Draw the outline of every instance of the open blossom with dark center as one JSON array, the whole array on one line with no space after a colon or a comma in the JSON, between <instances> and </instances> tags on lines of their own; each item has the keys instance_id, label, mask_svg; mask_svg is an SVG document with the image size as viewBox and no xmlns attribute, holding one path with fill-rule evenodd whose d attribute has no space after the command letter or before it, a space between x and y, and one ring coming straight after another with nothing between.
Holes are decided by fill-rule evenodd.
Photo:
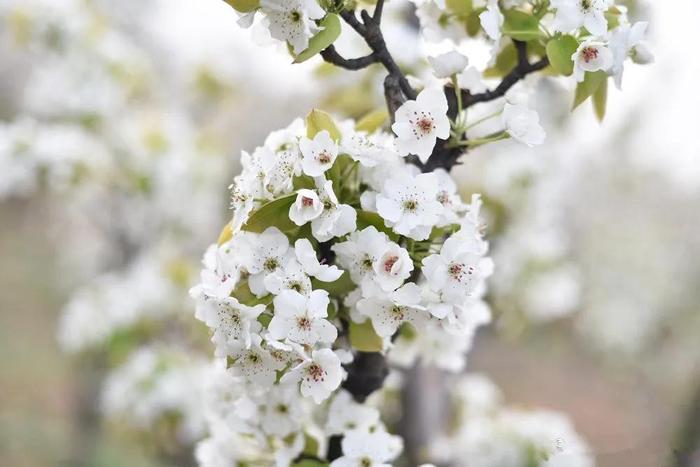
<instances>
[{"instance_id":1,"label":"open blossom with dark center","mask_svg":"<svg viewBox=\"0 0 700 467\"><path fill-rule=\"evenodd\" d=\"M425 307L421 306L421 288L415 284L409 283L399 289L388 294L359 300L356 306L359 312L371 320L374 329L380 337L391 337L405 321L417 325L428 318Z\"/></svg>"},{"instance_id":2,"label":"open blossom with dark center","mask_svg":"<svg viewBox=\"0 0 700 467\"><path fill-rule=\"evenodd\" d=\"M302 162L303 172L307 175L313 177L321 176L326 171L331 168L337 157L338 153L338 146L331 137L327 130L320 131L311 141L307 138L302 138L299 144L303 157Z\"/></svg>"},{"instance_id":3,"label":"open blossom with dark center","mask_svg":"<svg viewBox=\"0 0 700 467\"><path fill-rule=\"evenodd\" d=\"M557 31L568 33L580 28L585 27L592 35L603 36L607 31L607 21L604 14L610 6L612 2L609 0L551 0L551 6L556 9L556 12L553 24L553 28Z\"/></svg>"},{"instance_id":4,"label":"open blossom with dark center","mask_svg":"<svg viewBox=\"0 0 700 467\"><path fill-rule=\"evenodd\" d=\"M288 339L299 344L308 345L313 345L319 342L324 343L333 343L337 336L337 329L326 319L329 302L328 293L323 290L314 290L307 298L295 291L287 290L282 292L274 298L274 305L275 313L268 327L271 335L274 339Z\"/></svg>"},{"instance_id":5,"label":"open blossom with dark center","mask_svg":"<svg viewBox=\"0 0 700 467\"><path fill-rule=\"evenodd\" d=\"M579 45L578 50L571 56L574 63L574 75L577 81L581 82L585 79L585 72L607 71L613 66L613 55L611 51L605 43L592 39L588 39Z\"/></svg>"},{"instance_id":6,"label":"open blossom with dark center","mask_svg":"<svg viewBox=\"0 0 700 467\"><path fill-rule=\"evenodd\" d=\"M326 348L312 351L311 357L302 354L303 358L302 362L297 365L283 376L281 381L284 383L289 382L298 382L301 393L304 397L311 397L318 404L328 398L340 385L344 372L341 366L340 360L333 350Z\"/></svg>"},{"instance_id":7,"label":"open blossom with dark center","mask_svg":"<svg viewBox=\"0 0 700 467\"><path fill-rule=\"evenodd\" d=\"M400 155L405 156L412 154L417 155L422 162L426 162L432 153L438 138L445 140L450 137L450 124L447 114L448 106L444 91L440 88L426 88L420 93L415 101L407 101L395 112L395 123L391 127L397 137L396 147Z\"/></svg>"},{"instance_id":8,"label":"open blossom with dark center","mask_svg":"<svg viewBox=\"0 0 700 467\"><path fill-rule=\"evenodd\" d=\"M272 37L289 43L297 54L307 48L311 37L320 30L314 21L325 17L325 12L315 0L260 0L260 6Z\"/></svg>"},{"instance_id":9,"label":"open blossom with dark center","mask_svg":"<svg viewBox=\"0 0 700 467\"><path fill-rule=\"evenodd\" d=\"M402 176L387 180L381 193L377 194L376 203L378 213L395 232L417 240L423 240L428 237L432 229L438 222L444 206L437 199L438 180L434 173L418 174L416 177Z\"/></svg>"}]
</instances>

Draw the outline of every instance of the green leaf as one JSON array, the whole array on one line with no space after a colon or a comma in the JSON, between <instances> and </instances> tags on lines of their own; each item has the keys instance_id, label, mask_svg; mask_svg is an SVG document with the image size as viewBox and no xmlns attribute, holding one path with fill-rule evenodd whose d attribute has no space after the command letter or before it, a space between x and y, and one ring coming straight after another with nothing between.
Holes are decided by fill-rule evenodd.
<instances>
[{"instance_id":1,"label":"green leaf","mask_svg":"<svg viewBox=\"0 0 700 467\"><path fill-rule=\"evenodd\" d=\"M322 110L314 109L306 116L307 137L312 140L318 132L325 130L328 131L332 139L338 142L341 138L341 133L330 115Z\"/></svg>"},{"instance_id":2,"label":"green leaf","mask_svg":"<svg viewBox=\"0 0 700 467\"><path fill-rule=\"evenodd\" d=\"M446 0L446 5L449 10L456 15L461 18L467 18L473 10L473 0Z\"/></svg>"},{"instance_id":3,"label":"green leaf","mask_svg":"<svg viewBox=\"0 0 700 467\"><path fill-rule=\"evenodd\" d=\"M259 298L254 294L251 291L247 282L243 282L234 289L231 293L231 297L235 298L241 303L247 306L253 306L261 304L267 304L271 303L272 299L272 295L269 294L261 298Z\"/></svg>"},{"instance_id":4,"label":"green leaf","mask_svg":"<svg viewBox=\"0 0 700 467\"><path fill-rule=\"evenodd\" d=\"M327 179L333 181L333 188L336 195L340 196L339 191L340 188L344 183L349 172L350 167L357 163L348 154L339 154L331 168L326 173Z\"/></svg>"},{"instance_id":5,"label":"green leaf","mask_svg":"<svg viewBox=\"0 0 700 467\"><path fill-rule=\"evenodd\" d=\"M399 236L391 228L386 226L383 218L378 214L373 212L358 210L357 218L356 222L358 231L373 225L378 231L383 232L393 241L397 243Z\"/></svg>"},{"instance_id":6,"label":"green leaf","mask_svg":"<svg viewBox=\"0 0 700 467\"><path fill-rule=\"evenodd\" d=\"M242 230L257 233L261 233L266 229L273 226L278 228L282 231L289 231L298 228L289 218L289 209L296 199L296 193L292 193L281 198L271 201L254 211L247 221L242 227Z\"/></svg>"},{"instance_id":7,"label":"green leaf","mask_svg":"<svg viewBox=\"0 0 700 467\"><path fill-rule=\"evenodd\" d=\"M312 279L312 289L322 289L327 291L332 296L339 297L343 297L356 288L357 286L350 277L349 273L346 270L337 281L331 282L323 282L316 279Z\"/></svg>"},{"instance_id":8,"label":"green leaf","mask_svg":"<svg viewBox=\"0 0 700 467\"><path fill-rule=\"evenodd\" d=\"M383 350L383 340L375 332L370 319L361 324L358 324L354 322L350 322L349 331L349 337L351 345L358 351L367 352L378 352Z\"/></svg>"},{"instance_id":9,"label":"green leaf","mask_svg":"<svg viewBox=\"0 0 700 467\"><path fill-rule=\"evenodd\" d=\"M511 72L513 68L517 65L517 52L512 42L509 42L498 54L494 66L485 70L483 74L485 78L492 78L504 76Z\"/></svg>"},{"instance_id":10,"label":"green leaf","mask_svg":"<svg viewBox=\"0 0 700 467\"><path fill-rule=\"evenodd\" d=\"M301 63L311 58L334 43L341 33L341 24L338 16L334 14L327 14L326 16L319 24L323 29L309 40L309 47L297 55L295 55L294 63Z\"/></svg>"},{"instance_id":11,"label":"green leaf","mask_svg":"<svg viewBox=\"0 0 700 467\"><path fill-rule=\"evenodd\" d=\"M316 189L316 185L313 178L307 175L303 174L298 176L294 177L293 182L293 186L294 190L307 189L312 190Z\"/></svg>"},{"instance_id":12,"label":"green leaf","mask_svg":"<svg viewBox=\"0 0 700 467\"><path fill-rule=\"evenodd\" d=\"M546 54L553 69L563 76L570 76L573 72L574 62L573 64L572 56L576 51L579 45L577 40L573 37L569 35L563 35L548 41L546 48Z\"/></svg>"},{"instance_id":13,"label":"green leaf","mask_svg":"<svg viewBox=\"0 0 700 467\"><path fill-rule=\"evenodd\" d=\"M373 133L377 130L381 128L388 119L389 118L389 114L387 110L383 108L372 111L363 117L356 123L355 130L358 131L363 131L369 133Z\"/></svg>"},{"instance_id":14,"label":"green leaf","mask_svg":"<svg viewBox=\"0 0 700 467\"><path fill-rule=\"evenodd\" d=\"M574 103L572 109L573 111L575 109L596 92L603 82L607 80L607 75L604 71L592 72L594 73L588 72L585 74L584 81L578 84L576 89Z\"/></svg>"},{"instance_id":15,"label":"green leaf","mask_svg":"<svg viewBox=\"0 0 700 467\"><path fill-rule=\"evenodd\" d=\"M598 120L602 122L604 119L606 111L608 90L608 81L606 78L599 86L595 93L593 95L593 100L594 110Z\"/></svg>"},{"instance_id":16,"label":"green leaf","mask_svg":"<svg viewBox=\"0 0 700 467\"><path fill-rule=\"evenodd\" d=\"M293 463L291 467L328 467L329 464L317 460L309 459L305 459L298 462Z\"/></svg>"},{"instance_id":17,"label":"green leaf","mask_svg":"<svg viewBox=\"0 0 700 467\"><path fill-rule=\"evenodd\" d=\"M224 0L225 2L236 10L243 13L247 13L252 11L260 7L260 0Z\"/></svg>"},{"instance_id":18,"label":"green leaf","mask_svg":"<svg viewBox=\"0 0 700 467\"><path fill-rule=\"evenodd\" d=\"M504 15L503 34L520 41L528 41L538 39L541 35L539 27L539 22L537 18L529 14L515 9L505 10Z\"/></svg>"},{"instance_id":19,"label":"green leaf","mask_svg":"<svg viewBox=\"0 0 700 467\"><path fill-rule=\"evenodd\" d=\"M471 38L477 36L481 29L481 25L480 14L486 10L485 8L478 8L473 10L466 19L466 23L465 25L467 33Z\"/></svg>"}]
</instances>

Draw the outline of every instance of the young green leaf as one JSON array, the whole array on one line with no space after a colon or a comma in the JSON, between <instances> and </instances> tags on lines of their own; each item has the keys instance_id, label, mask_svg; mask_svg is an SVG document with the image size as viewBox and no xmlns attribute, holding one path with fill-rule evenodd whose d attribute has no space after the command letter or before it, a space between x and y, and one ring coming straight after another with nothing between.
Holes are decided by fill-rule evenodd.
<instances>
[{"instance_id":1,"label":"young green leaf","mask_svg":"<svg viewBox=\"0 0 700 467\"><path fill-rule=\"evenodd\" d=\"M473 0L446 0L447 9L459 17L465 19L469 16L473 9Z\"/></svg>"},{"instance_id":2,"label":"young green leaf","mask_svg":"<svg viewBox=\"0 0 700 467\"><path fill-rule=\"evenodd\" d=\"M341 138L341 133L330 115L320 110L314 109L306 116L307 136L308 138L313 139L319 132L324 130L328 131L332 139L334 139L337 143Z\"/></svg>"},{"instance_id":3,"label":"young green leaf","mask_svg":"<svg viewBox=\"0 0 700 467\"><path fill-rule=\"evenodd\" d=\"M599 86L595 93L593 95L593 102L595 113L599 121L603 121L606 112L608 89L608 81L606 78Z\"/></svg>"},{"instance_id":4,"label":"young green leaf","mask_svg":"<svg viewBox=\"0 0 700 467\"><path fill-rule=\"evenodd\" d=\"M367 114L363 117L357 122L355 127L356 131L364 131L368 133L372 133L381 128L388 119L390 115L386 109L382 108L373 111Z\"/></svg>"},{"instance_id":5,"label":"young green leaf","mask_svg":"<svg viewBox=\"0 0 700 467\"><path fill-rule=\"evenodd\" d=\"M309 46L302 52L295 56L294 63L301 63L311 58L334 43L341 33L341 24L338 16L334 14L327 14L326 16L319 24L323 29L309 40Z\"/></svg>"},{"instance_id":6,"label":"young green leaf","mask_svg":"<svg viewBox=\"0 0 700 467\"><path fill-rule=\"evenodd\" d=\"M349 331L349 337L351 345L358 351L367 352L380 352L383 348L383 343L382 338L377 335L369 319L361 324L350 322Z\"/></svg>"},{"instance_id":7,"label":"young green leaf","mask_svg":"<svg viewBox=\"0 0 700 467\"><path fill-rule=\"evenodd\" d=\"M584 81L578 84L576 89L574 103L572 109L573 111L575 109L596 92L603 82L607 80L608 75L603 71L599 71L597 72L588 72L585 76Z\"/></svg>"},{"instance_id":8,"label":"young green leaf","mask_svg":"<svg viewBox=\"0 0 700 467\"><path fill-rule=\"evenodd\" d=\"M578 41L573 37L569 35L562 35L551 40L547 43L546 50L546 54L553 69L563 76L570 76L573 72L574 63L571 57L576 51L578 47Z\"/></svg>"},{"instance_id":9,"label":"young green leaf","mask_svg":"<svg viewBox=\"0 0 700 467\"><path fill-rule=\"evenodd\" d=\"M289 209L296 199L296 192L285 196L269 202L253 212L246 223L242 226L242 230L252 232L261 233L269 227L273 226L279 228L282 232L296 229L298 227L289 219Z\"/></svg>"},{"instance_id":10,"label":"young green leaf","mask_svg":"<svg viewBox=\"0 0 700 467\"><path fill-rule=\"evenodd\" d=\"M219 235L217 243L219 246L225 243L231 239L233 235L231 223L232 222L228 222L224 227Z\"/></svg>"},{"instance_id":11,"label":"young green leaf","mask_svg":"<svg viewBox=\"0 0 700 467\"><path fill-rule=\"evenodd\" d=\"M539 20L532 15L516 9L505 10L504 17L503 34L520 41L528 41L538 39L541 35L539 27Z\"/></svg>"},{"instance_id":12,"label":"young green leaf","mask_svg":"<svg viewBox=\"0 0 700 467\"><path fill-rule=\"evenodd\" d=\"M260 0L223 0L232 7L239 12L246 13L250 12L260 7Z\"/></svg>"},{"instance_id":13,"label":"young green leaf","mask_svg":"<svg viewBox=\"0 0 700 467\"><path fill-rule=\"evenodd\" d=\"M352 280L348 272L344 272L339 279L333 282L323 282L316 279L312 279L312 285L313 289L322 289L327 291L332 297L341 297L358 287Z\"/></svg>"}]
</instances>

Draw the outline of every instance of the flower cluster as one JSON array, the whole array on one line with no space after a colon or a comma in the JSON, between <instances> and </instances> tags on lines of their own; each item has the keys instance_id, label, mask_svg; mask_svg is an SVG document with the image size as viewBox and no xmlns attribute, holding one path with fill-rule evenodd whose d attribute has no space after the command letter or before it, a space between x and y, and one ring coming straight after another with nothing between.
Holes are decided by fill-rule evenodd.
<instances>
[{"instance_id":1,"label":"flower cluster","mask_svg":"<svg viewBox=\"0 0 700 467\"><path fill-rule=\"evenodd\" d=\"M485 376L478 374L466 374L450 385L456 414L454 427L447 436L437 440L431 447L436 460L455 466L500 467L517 467L525 465L534 465L550 467L591 467L595 465L593 457L585 441L577 434L568 418L560 413L544 410L526 410L513 408L503 405L503 397L498 388Z\"/></svg>"},{"instance_id":2,"label":"flower cluster","mask_svg":"<svg viewBox=\"0 0 700 467\"><path fill-rule=\"evenodd\" d=\"M482 300L485 279L493 272L479 218L480 200L476 194L469 205L462 200L448 172L422 173L401 156L399 142L386 133L357 131L353 120L336 125L327 114L314 110L307 118L269 136L262 147L243 155L243 169L232 186L234 216L217 243L207 250L200 284L191 291L197 302L196 316L210 328L216 356L226 363L227 390L238 392L227 399L236 412L225 416L224 431L253 435L258 449L292 459L304 451L304 439L313 436L320 447L313 455L324 459L330 436L343 435L342 456L330 465L355 465L364 458L381 465L396 457L401 449L400 439L386 433L374 412L354 401L341 387L355 351L386 352L394 362L408 364L420 356L449 370L461 369L475 329L490 320L490 312ZM213 423L212 437L200 446L200 459L214 457L221 423ZM432 108L431 119L445 119L446 106ZM320 413L329 420L327 428L313 426Z\"/></svg>"}]
</instances>

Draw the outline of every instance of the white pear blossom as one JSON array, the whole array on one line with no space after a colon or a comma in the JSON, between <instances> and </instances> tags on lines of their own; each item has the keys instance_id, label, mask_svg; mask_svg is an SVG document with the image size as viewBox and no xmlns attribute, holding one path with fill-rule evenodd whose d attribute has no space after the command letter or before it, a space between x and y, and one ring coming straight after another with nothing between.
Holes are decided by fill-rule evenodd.
<instances>
[{"instance_id":1,"label":"white pear blossom","mask_svg":"<svg viewBox=\"0 0 700 467\"><path fill-rule=\"evenodd\" d=\"M339 435L351 430L355 430L368 431L377 427L380 423L380 416L379 412L376 408L355 402L350 393L345 390L340 390L334 397L330 405L325 430L330 435Z\"/></svg>"},{"instance_id":2,"label":"white pear blossom","mask_svg":"<svg viewBox=\"0 0 700 467\"><path fill-rule=\"evenodd\" d=\"M440 220L436 226L441 227L459 223L461 214L462 215L467 211L467 205L464 203L459 194L457 185L454 180L446 170L442 169L438 169L433 172L436 176L438 180L438 187L437 200L443 207Z\"/></svg>"},{"instance_id":3,"label":"white pear blossom","mask_svg":"<svg viewBox=\"0 0 700 467\"><path fill-rule=\"evenodd\" d=\"M302 138L299 144L303 157L302 162L303 173L314 178L322 175L333 166L338 154L338 145L331 137L328 131L322 130L316 134L312 141L307 138Z\"/></svg>"},{"instance_id":4,"label":"white pear blossom","mask_svg":"<svg viewBox=\"0 0 700 467\"><path fill-rule=\"evenodd\" d=\"M381 256L389 247L391 243L387 235L377 230L373 225L360 231L351 233L347 240L333 245L332 250L336 253L338 262L349 272L353 282L360 285L366 296L377 289L376 280L375 265Z\"/></svg>"},{"instance_id":5,"label":"white pear blossom","mask_svg":"<svg viewBox=\"0 0 700 467\"><path fill-rule=\"evenodd\" d=\"M554 30L566 33L571 32L581 27L585 27L592 35L603 36L607 31L607 21L604 15L612 2L609 0L551 0L551 6L556 9L553 25Z\"/></svg>"},{"instance_id":6,"label":"white pear blossom","mask_svg":"<svg viewBox=\"0 0 700 467\"><path fill-rule=\"evenodd\" d=\"M359 162L363 167L372 168L383 162L399 158L390 145L390 139L377 134L369 135L363 132L353 131L343 134L340 147L341 152L349 154L354 160Z\"/></svg>"},{"instance_id":7,"label":"white pear blossom","mask_svg":"<svg viewBox=\"0 0 700 467\"><path fill-rule=\"evenodd\" d=\"M577 81L581 82L585 79L585 72L608 71L613 64L613 54L605 43L599 41L594 39L588 39L580 44L576 52L571 56L574 63L574 75Z\"/></svg>"},{"instance_id":8,"label":"white pear blossom","mask_svg":"<svg viewBox=\"0 0 700 467\"><path fill-rule=\"evenodd\" d=\"M265 291L276 295L281 293L285 290L292 290L306 296L311 292L312 288L311 280L309 276L305 271L302 265L292 256L284 265L273 273L266 275L263 282L263 286Z\"/></svg>"},{"instance_id":9,"label":"white pear blossom","mask_svg":"<svg viewBox=\"0 0 700 467\"><path fill-rule=\"evenodd\" d=\"M261 426L264 432L268 434L281 437L285 437L299 430L301 426L303 411L297 390L293 385L283 384L279 384L273 386L261 399L260 412L259 416Z\"/></svg>"},{"instance_id":10,"label":"white pear blossom","mask_svg":"<svg viewBox=\"0 0 700 467\"><path fill-rule=\"evenodd\" d=\"M366 432L355 430L346 433L342 441L343 456L331 462L330 467L391 467L390 462L399 455L403 448L403 444L401 438L391 435L384 431Z\"/></svg>"},{"instance_id":11,"label":"white pear blossom","mask_svg":"<svg viewBox=\"0 0 700 467\"><path fill-rule=\"evenodd\" d=\"M468 66L469 62L467 57L455 50L433 57L428 57L429 62L434 71L434 75L438 78L449 78L463 71Z\"/></svg>"},{"instance_id":12,"label":"white pear blossom","mask_svg":"<svg viewBox=\"0 0 700 467\"><path fill-rule=\"evenodd\" d=\"M438 222L444 206L438 201L438 181L436 175L431 173L427 173L411 177L404 176L390 179L385 182L382 192L377 195L376 202L378 213L396 232L416 240L425 240L429 235L432 229Z\"/></svg>"},{"instance_id":13,"label":"white pear blossom","mask_svg":"<svg viewBox=\"0 0 700 467\"><path fill-rule=\"evenodd\" d=\"M240 233L242 246L240 250L241 261L250 275L248 279L249 288L256 296L261 297L269 292L264 283L265 279L285 266L291 257L290 246L287 238L277 227L269 227L263 233L258 235L246 232Z\"/></svg>"},{"instance_id":14,"label":"white pear blossom","mask_svg":"<svg viewBox=\"0 0 700 467\"><path fill-rule=\"evenodd\" d=\"M316 252L308 239L300 238L295 243L294 248L296 257L307 275L315 277L322 282L332 282L338 280L343 273L337 266L320 263L317 257Z\"/></svg>"},{"instance_id":15,"label":"white pear blossom","mask_svg":"<svg viewBox=\"0 0 700 467\"><path fill-rule=\"evenodd\" d=\"M308 47L309 39L319 30L314 21L325 17L325 12L315 0L260 0L260 6L266 20L271 36L276 39L288 42L297 54L301 52Z\"/></svg>"},{"instance_id":16,"label":"white pear blossom","mask_svg":"<svg viewBox=\"0 0 700 467\"><path fill-rule=\"evenodd\" d=\"M299 382L301 394L305 397L311 397L317 405L329 397L340 385L344 374L339 357L330 349L326 348L313 351L310 358L306 355L303 355L303 361L293 368L282 377L282 382Z\"/></svg>"},{"instance_id":17,"label":"white pear blossom","mask_svg":"<svg viewBox=\"0 0 700 467\"><path fill-rule=\"evenodd\" d=\"M392 291L398 288L405 280L409 278L414 268L413 263L407 250L395 243L391 242L386 245L386 249L382 252L373 265L377 280L381 288L385 291Z\"/></svg>"},{"instance_id":18,"label":"white pear blossom","mask_svg":"<svg viewBox=\"0 0 700 467\"><path fill-rule=\"evenodd\" d=\"M640 64L647 64L653 62L654 57L645 40L648 26L648 22L638 22L632 25L628 24L622 24L611 32L608 46L612 52L613 60L611 71L618 89L621 89L622 79L624 71L624 63L629 57L634 62Z\"/></svg>"},{"instance_id":19,"label":"white pear blossom","mask_svg":"<svg viewBox=\"0 0 700 467\"><path fill-rule=\"evenodd\" d=\"M222 299L208 299L201 309L205 311L201 315L197 314L198 318L214 331L212 339L215 343L225 346L235 345L242 342L247 349L251 346L251 333L259 332L261 326L257 321L258 316L265 311L265 305L257 305L252 307L241 304L238 300L232 297L227 297Z\"/></svg>"},{"instance_id":20,"label":"white pear blossom","mask_svg":"<svg viewBox=\"0 0 700 467\"><path fill-rule=\"evenodd\" d=\"M432 254L423 260L423 271L432 290L440 294L442 300L449 303L460 304L464 302L466 297L474 291L484 277L485 273L481 255L471 251L458 237L451 237L444 242L439 254Z\"/></svg>"},{"instance_id":21,"label":"white pear blossom","mask_svg":"<svg viewBox=\"0 0 700 467\"><path fill-rule=\"evenodd\" d=\"M288 339L293 342L305 345L313 345L319 342L328 344L334 342L337 336L337 329L327 319L327 310L329 303L328 292L321 290L314 290L307 297L295 291L287 290L274 297L274 315L268 327L271 336L275 339Z\"/></svg>"},{"instance_id":22,"label":"white pear blossom","mask_svg":"<svg viewBox=\"0 0 700 467\"><path fill-rule=\"evenodd\" d=\"M545 141L546 134L539 122L539 116L537 112L522 104L515 104L505 103L501 118L507 133L513 138L522 143L530 147L541 144Z\"/></svg>"},{"instance_id":23,"label":"white pear blossom","mask_svg":"<svg viewBox=\"0 0 700 467\"><path fill-rule=\"evenodd\" d=\"M396 111L394 123L391 128L397 136L396 147L400 155L405 156L412 154L416 155L424 163L428 160L434 148L438 138L445 140L450 137L450 123L447 116L448 104L443 89L434 87L423 89L415 101L411 100L407 101Z\"/></svg>"},{"instance_id":24,"label":"white pear blossom","mask_svg":"<svg viewBox=\"0 0 700 467\"><path fill-rule=\"evenodd\" d=\"M323 209L323 205L316 190L302 189L298 191L295 202L290 206L289 213L289 217L296 225L300 226L305 224L310 221L319 217Z\"/></svg>"},{"instance_id":25,"label":"white pear blossom","mask_svg":"<svg viewBox=\"0 0 700 467\"><path fill-rule=\"evenodd\" d=\"M233 359L233 365L229 368L235 376L241 376L254 383L264 387L268 387L272 385L276 378L276 371L281 370L283 367L272 356L269 351L262 347L262 340L260 336L256 335L252 335L250 347L242 345L237 346L229 352L229 356Z\"/></svg>"},{"instance_id":26,"label":"white pear blossom","mask_svg":"<svg viewBox=\"0 0 700 467\"><path fill-rule=\"evenodd\" d=\"M332 181L328 180L317 183L320 185L318 190L320 202L322 203L323 209L319 215L311 221L311 227L313 236L319 241L324 242L329 240L334 237L342 236L351 233L356 227L357 212L351 206L344 204L340 204L333 190Z\"/></svg>"},{"instance_id":27,"label":"white pear blossom","mask_svg":"<svg viewBox=\"0 0 700 467\"><path fill-rule=\"evenodd\" d=\"M421 303L421 288L415 284L409 283L399 289L386 295L360 299L356 305L359 312L371 319L374 330L381 337L390 337L396 333L401 324L408 322L416 325L428 317Z\"/></svg>"},{"instance_id":28,"label":"white pear blossom","mask_svg":"<svg viewBox=\"0 0 700 467\"><path fill-rule=\"evenodd\" d=\"M479 15L480 22L484 30L490 39L495 41L499 41L502 35L502 31L501 31L504 21L504 16L501 11L497 0L489 0L486 10Z\"/></svg>"}]
</instances>

